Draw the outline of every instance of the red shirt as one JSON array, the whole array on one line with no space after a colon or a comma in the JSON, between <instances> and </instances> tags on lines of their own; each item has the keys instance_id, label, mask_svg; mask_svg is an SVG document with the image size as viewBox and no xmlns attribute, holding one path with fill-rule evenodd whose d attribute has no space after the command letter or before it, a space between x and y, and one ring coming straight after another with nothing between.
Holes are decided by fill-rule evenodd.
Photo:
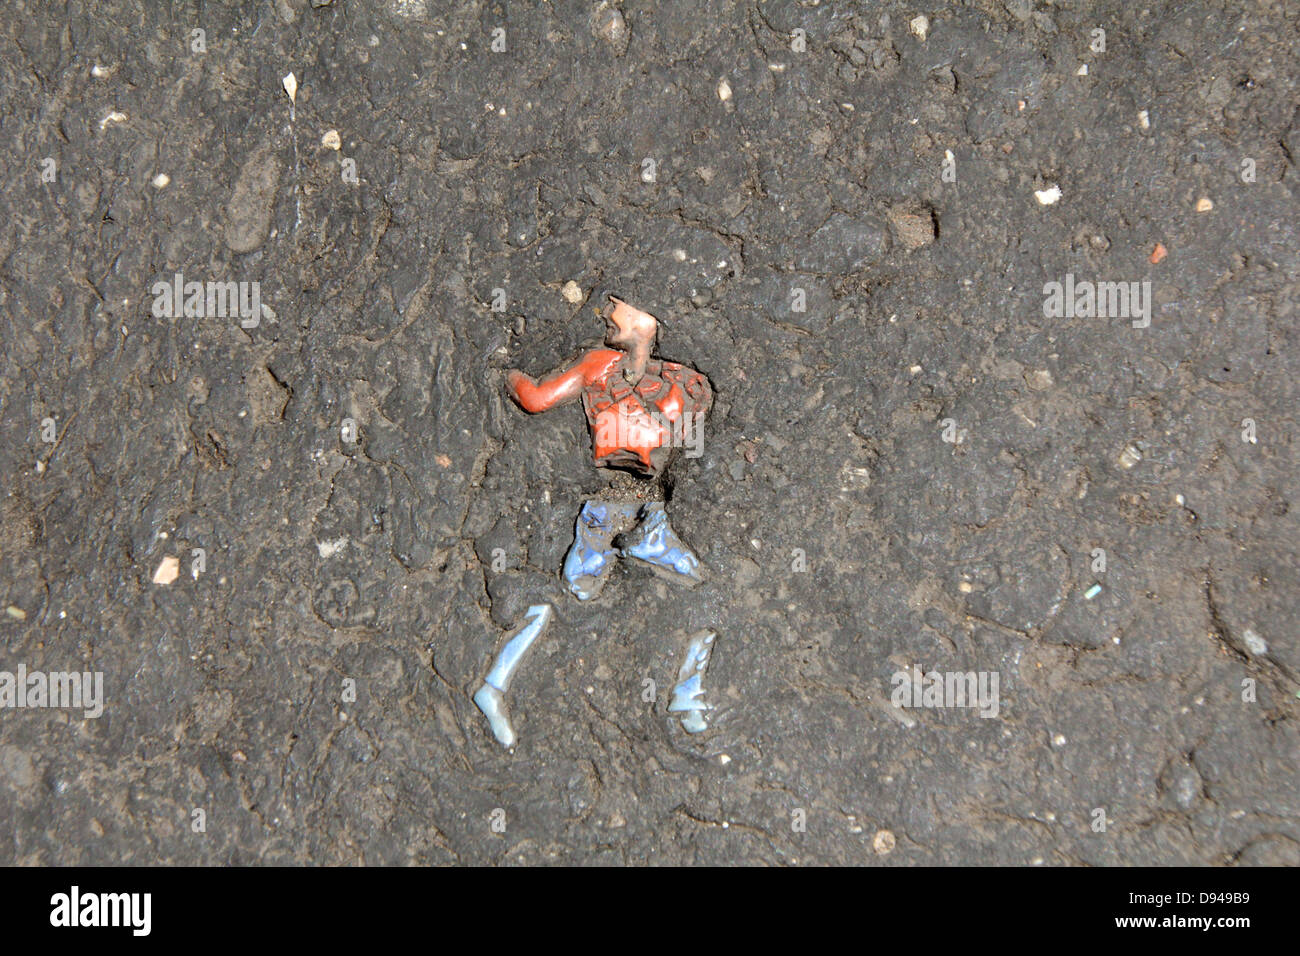
<instances>
[{"instance_id":1,"label":"red shirt","mask_svg":"<svg viewBox=\"0 0 1300 956\"><path fill-rule=\"evenodd\" d=\"M712 390L705 375L678 363L649 360L643 377L633 387L621 373L625 352L604 348L590 349L571 369L535 384L523 377L511 378L510 387L516 401L528 412L544 411L579 394L592 432L595 463L599 466L625 467L651 477L658 475L683 437L683 430L698 426L698 421L687 423L686 415L701 416L712 406Z\"/></svg>"}]
</instances>

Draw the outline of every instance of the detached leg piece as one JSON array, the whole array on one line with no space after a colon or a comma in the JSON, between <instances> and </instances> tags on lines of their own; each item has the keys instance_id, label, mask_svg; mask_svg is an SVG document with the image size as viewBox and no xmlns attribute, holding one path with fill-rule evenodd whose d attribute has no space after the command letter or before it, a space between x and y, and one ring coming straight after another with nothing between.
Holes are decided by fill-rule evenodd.
<instances>
[{"instance_id":1,"label":"detached leg piece","mask_svg":"<svg viewBox=\"0 0 1300 956\"><path fill-rule=\"evenodd\" d=\"M526 616L526 622L507 642L496 659L483 685L473 696L473 701L486 717L496 739L505 747L512 747L516 741L504 699L515 671L523 657L550 622L553 612L551 605L540 604L529 607Z\"/></svg>"},{"instance_id":2,"label":"detached leg piece","mask_svg":"<svg viewBox=\"0 0 1300 956\"><path fill-rule=\"evenodd\" d=\"M702 680L707 669L713 647L715 632L705 630L698 633L691 639L685 659L679 671L677 684L673 687L673 695L668 708L668 712L684 714L681 720L683 728L690 733L700 733L708 729L705 713L714 708L703 700Z\"/></svg>"},{"instance_id":3,"label":"detached leg piece","mask_svg":"<svg viewBox=\"0 0 1300 956\"><path fill-rule=\"evenodd\" d=\"M649 502L641 508L641 522L620 551L622 556L644 564L661 576L688 587L693 587L701 582L698 558L682 541L669 525L666 511L663 502Z\"/></svg>"}]
</instances>

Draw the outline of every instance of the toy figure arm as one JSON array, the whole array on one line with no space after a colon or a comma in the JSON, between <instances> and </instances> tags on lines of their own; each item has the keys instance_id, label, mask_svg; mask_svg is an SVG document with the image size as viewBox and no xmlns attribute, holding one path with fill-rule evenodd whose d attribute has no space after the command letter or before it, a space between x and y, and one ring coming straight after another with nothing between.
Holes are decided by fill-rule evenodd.
<instances>
[{"instance_id":1,"label":"toy figure arm","mask_svg":"<svg viewBox=\"0 0 1300 956\"><path fill-rule=\"evenodd\" d=\"M507 377L508 391L516 403L526 411L532 413L543 411L576 399L588 383L601 375L609 363L609 357L599 351L592 351L568 368L561 369L538 381L518 370L511 370Z\"/></svg>"},{"instance_id":2,"label":"toy figure arm","mask_svg":"<svg viewBox=\"0 0 1300 956\"><path fill-rule=\"evenodd\" d=\"M566 370L561 370L542 380L538 381L518 370L511 370L507 377L508 390L513 400L526 411L532 413L544 411L577 397L584 383L577 366Z\"/></svg>"}]
</instances>

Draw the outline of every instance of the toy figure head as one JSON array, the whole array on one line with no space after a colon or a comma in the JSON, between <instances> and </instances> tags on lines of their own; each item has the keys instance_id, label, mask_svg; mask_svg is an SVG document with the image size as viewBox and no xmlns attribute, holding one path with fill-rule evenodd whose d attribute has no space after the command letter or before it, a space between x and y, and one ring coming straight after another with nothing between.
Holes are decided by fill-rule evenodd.
<instances>
[{"instance_id":1,"label":"toy figure head","mask_svg":"<svg viewBox=\"0 0 1300 956\"><path fill-rule=\"evenodd\" d=\"M648 348L654 341L657 331L657 320L653 315L631 306L611 294L608 303L602 313L606 321L607 329L605 341L607 345L629 351Z\"/></svg>"}]
</instances>

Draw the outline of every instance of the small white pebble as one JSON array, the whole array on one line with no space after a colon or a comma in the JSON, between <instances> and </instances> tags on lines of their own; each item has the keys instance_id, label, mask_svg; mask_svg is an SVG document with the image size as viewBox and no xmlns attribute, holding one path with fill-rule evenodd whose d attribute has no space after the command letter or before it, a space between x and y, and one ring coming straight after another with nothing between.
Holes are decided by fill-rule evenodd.
<instances>
[{"instance_id":1,"label":"small white pebble","mask_svg":"<svg viewBox=\"0 0 1300 956\"><path fill-rule=\"evenodd\" d=\"M121 123L127 121L127 115L116 110L113 110L102 119L99 125L102 131L110 123Z\"/></svg>"},{"instance_id":2,"label":"small white pebble","mask_svg":"<svg viewBox=\"0 0 1300 956\"><path fill-rule=\"evenodd\" d=\"M298 88L298 82L294 73L290 72L282 78L282 86L289 97L292 104L296 103L296 95Z\"/></svg>"},{"instance_id":3,"label":"small white pebble","mask_svg":"<svg viewBox=\"0 0 1300 956\"><path fill-rule=\"evenodd\" d=\"M922 14L912 19L909 24L910 31L922 42L926 40L930 24L928 18Z\"/></svg>"},{"instance_id":4,"label":"small white pebble","mask_svg":"<svg viewBox=\"0 0 1300 956\"><path fill-rule=\"evenodd\" d=\"M1053 735L1052 742L1054 746L1061 747L1067 743L1067 739L1065 735L1060 733Z\"/></svg>"},{"instance_id":5,"label":"small white pebble","mask_svg":"<svg viewBox=\"0 0 1300 956\"><path fill-rule=\"evenodd\" d=\"M726 102L732 98L732 89L727 80L724 78L719 81L717 88L717 95L722 102Z\"/></svg>"},{"instance_id":6,"label":"small white pebble","mask_svg":"<svg viewBox=\"0 0 1300 956\"><path fill-rule=\"evenodd\" d=\"M580 286L574 280L569 280L563 286L561 291L565 300L571 304L576 305L582 302L584 294Z\"/></svg>"},{"instance_id":7,"label":"small white pebble","mask_svg":"<svg viewBox=\"0 0 1300 956\"><path fill-rule=\"evenodd\" d=\"M1062 196L1062 192L1059 186L1054 185L1045 190L1037 190L1034 194L1037 201L1042 205L1051 205L1056 203Z\"/></svg>"},{"instance_id":8,"label":"small white pebble","mask_svg":"<svg viewBox=\"0 0 1300 956\"><path fill-rule=\"evenodd\" d=\"M1089 70L1087 64L1083 64L1077 69L1076 74L1078 76L1084 76L1088 75Z\"/></svg>"},{"instance_id":9,"label":"small white pebble","mask_svg":"<svg viewBox=\"0 0 1300 956\"><path fill-rule=\"evenodd\" d=\"M1139 124L1142 129L1150 129L1150 122L1149 113L1146 109L1139 112L1138 117Z\"/></svg>"},{"instance_id":10,"label":"small white pebble","mask_svg":"<svg viewBox=\"0 0 1300 956\"><path fill-rule=\"evenodd\" d=\"M1195 208L1198 213L1204 213L1213 210L1214 206L1213 202L1207 197L1202 197L1197 202Z\"/></svg>"},{"instance_id":11,"label":"small white pebble","mask_svg":"<svg viewBox=\"0 0 1300 956\"><path fill-rule=\"evenodd\" d=\"M348 544L348 539L346 535L334 540L320 541L316 542L320 558L329 558L345 549Z\"/></svg>"},{"instance_id":12,"label":"small white pebble","mask_svg":"<svg viewBox=\"0 0 1300 956\"><path fill-rule=\"evenodd\" d=\"M887 855L895 849L896 845L896 836L889 830L885 829L881 829L874 835L872 843L874 851L879 855Z\"/></svg>"},{"instance_id":13,"label":"small white pebble","mask_svg":"<svg viewBox=\"0 0 1300 956\"><path fill-rule=\"evenodd\" d=\"M341 149L341 139L340 135L336 129L329 129L323 135L321 141L323 147L337 151Z\"/></svg>"},{"instance_id":14,"label":"small white pebble","mask_svg":"<svg viewBox=\"0 0 1300 956\"><path fill-rule=\"evenodd\" d=\"M165 173L159 173L152 179L152 185L157 189L162 189L167 187L171 181L170 177Z\"/></svg>"},{"instance_id":15,"label":"small white pebble","mask_svg":"<svg viewBox=\"0 0 1300 956\"><path fill-rule=\"evenodd\" d=\"M1042 391L1051 387L1054 383L1054 379L1049 369L1032 370L1025 376L1026 384L1031 390L1038 391Z\"/></svg>"},{"instance_id":16,"label":"small white pebble","mask_svg":"<svg viewBox=\"0 0 1300 956\"><path fill-rule=\"evenodd\" d=\"M1253 629L1248 628L1244 631L1243 638L1244 642L1248 650L1252 656L1261 656L1268 653L1268 646L1265 640Z\"/></svg>"},{"instance_id":17,"label":"small white pebble","mask_svg":"<svg viewBox=\"0 0 1300 956\"><path fill-rule=\"evenodd\" d=\"M179 575L179 558L169 555L164 557L153 578L153 583L164 586L173 583Z\"/></svg>"}]
</instances>

